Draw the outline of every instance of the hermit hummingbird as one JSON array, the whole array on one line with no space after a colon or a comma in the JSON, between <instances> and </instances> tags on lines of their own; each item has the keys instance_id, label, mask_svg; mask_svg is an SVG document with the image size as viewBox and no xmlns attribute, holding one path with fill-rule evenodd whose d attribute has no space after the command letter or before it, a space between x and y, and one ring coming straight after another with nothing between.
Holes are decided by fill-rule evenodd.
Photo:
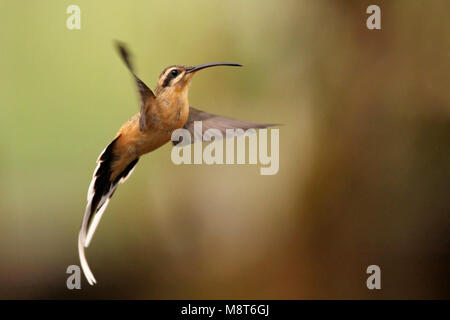
<instances>
[{"instance_id":1,"label":"hermit hummingbird","mask_svg":"<svg viewBox=\"0 0 450 320\"><path fill-rule=\"evenodd\" d=\"M136 75L129 53L124 44L116 42L116 46L121 57L131 73L138 90L140 111L124 124L119 130L115 137L99 156L87 194L87 204L78 238L78 249L81 266L89 284L97 283L85 257L85 248L88 247L100 220L112 196L120 183L124 182L131 174L140 157L160 147L170 141L172 132L180 128L186 128L193 136L194 121L202 121L202 130L217 129L224 133L226 129L238 128L242 129L257 128L265 128L272 125L246 122L207 113L191 107L188 100L188 91L193 75L197 72L204 69L217 66L241 66L240 64L223 62L202 64L194 66L172 65L166 68L161 72L154 92Z\"/></svg>"}]
</instances>

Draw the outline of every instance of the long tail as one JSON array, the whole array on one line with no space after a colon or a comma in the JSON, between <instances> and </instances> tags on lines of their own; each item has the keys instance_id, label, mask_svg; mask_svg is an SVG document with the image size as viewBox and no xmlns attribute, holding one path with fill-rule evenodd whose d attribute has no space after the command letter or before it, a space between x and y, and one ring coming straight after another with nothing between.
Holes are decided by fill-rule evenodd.
<instances>
[{"instance_id":1,"label":"long tail","mask_svg":"<svg viewBox=\"0 0 450 320\"><path fill-rule=\"evenodd\" d=\"M132 161L111 181L113 175L112 166L118 157L115 153L115 147L117 140L121 137L119 135L106 147L97 160L98 164L94 172L92 180L90 184L87 196L87 204L83 218L81 227L78 238L78 249L81 266L89 284L94 285L96 281L90 269L85 256L85 248L89 246L102 215L106 208L119 183L123 183L130 175L139 159L138 157Z\"/></svg>"}]
</instances>

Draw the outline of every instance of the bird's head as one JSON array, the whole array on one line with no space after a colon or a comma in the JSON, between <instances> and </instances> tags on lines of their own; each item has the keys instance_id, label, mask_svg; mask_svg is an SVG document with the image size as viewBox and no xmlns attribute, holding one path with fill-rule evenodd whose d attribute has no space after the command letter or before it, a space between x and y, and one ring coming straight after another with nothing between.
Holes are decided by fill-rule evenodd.
<instances>
[{"instance_id":1,"label":"bird's head","mask_svg":"<svg viewBox=\"0 0 450 320\"><path fill-rule=\"evenodd\" d=\"M209 63L195 66L191 66L173 65L168 67L163 70L159 77L157 86L155 90L155 96L164 95L187 94L191 79L196 72L210 67L219 66L243 66L236 63Z\"/></svg>"}]
</instances>

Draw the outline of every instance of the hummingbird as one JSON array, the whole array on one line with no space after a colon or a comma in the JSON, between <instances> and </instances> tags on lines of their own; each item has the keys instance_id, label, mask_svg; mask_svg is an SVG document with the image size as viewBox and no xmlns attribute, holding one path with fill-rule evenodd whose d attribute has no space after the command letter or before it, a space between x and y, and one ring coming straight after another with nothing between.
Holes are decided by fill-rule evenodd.
<instances>
[{"instance_id":1,"label":"hummingbird","mask_svg":"<svg viewBox=\"0 0 450 320\"><path fill-rule=\"evenodd\" d=\"M125 182L132 172L141 156L157 149L170 141L172 132L180 128L185 128L193 135L194 121L202 121L202 131L209 129L217 129L224 133L226 129L235 129L266 128L272 124L253 123L237 120L207 113L191 107L188 100L188 92L192 78L198 71L217 66L229 66L242 67L238 63L220 62L203 64L192 66L172 65L164 69L159 76L154 92L137 76L128 51L124 44L117 42L116 46L123 61L133 77L138 93L140 110L120 128L114 139L107 146L99 156L87 194L87 203L78 237L78 251L83 272L89 284L94 285L96 280L88 264L85 254L85 250L89 245L103 214L119 184Z\"/></svg>"}]
</instances>

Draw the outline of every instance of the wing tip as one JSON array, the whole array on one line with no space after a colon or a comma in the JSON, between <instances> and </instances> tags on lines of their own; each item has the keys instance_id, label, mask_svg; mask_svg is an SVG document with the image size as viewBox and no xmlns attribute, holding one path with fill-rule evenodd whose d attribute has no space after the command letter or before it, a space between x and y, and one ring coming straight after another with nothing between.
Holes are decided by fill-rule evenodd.
<instances>
[{"instance_id":1,"label":"wing tip","mask_svg":"<svg viewBox=\"0 0 450 320\"><path fill-rule=\"evenodd\" d=\"M133 72L134 69L130 59L130 53L125 44L125 43L118 40L114 40L114 43L119 54L126 65L129 69L130 70Z\"/></svg>"}]
</instances>

